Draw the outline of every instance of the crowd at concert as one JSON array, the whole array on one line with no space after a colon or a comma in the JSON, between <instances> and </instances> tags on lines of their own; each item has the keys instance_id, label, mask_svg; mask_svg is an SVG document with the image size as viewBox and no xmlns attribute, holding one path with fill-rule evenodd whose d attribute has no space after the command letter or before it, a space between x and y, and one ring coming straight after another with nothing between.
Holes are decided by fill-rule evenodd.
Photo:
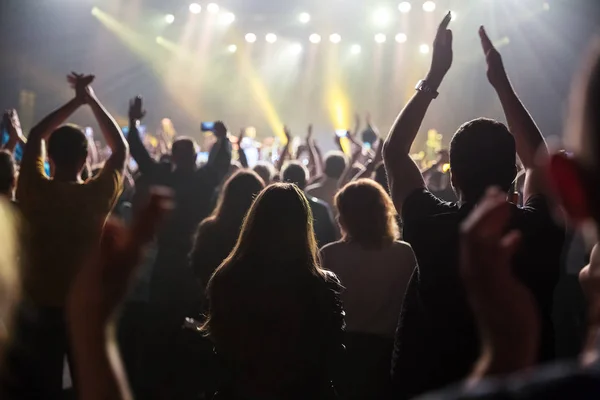
<instances>
[{"instance_id":1,"label":"crowd at concert","mask_svg":"<svg viewBox=\"0 0 600 400\"><path fill-rule=\"evenodd\" d=\"M276 156L250 167L242 136L232 136L224 122L214 122L208 160L198 163L198 144L187 136L165 139L160 150L150 149L139 131L146 113L141 96L131 99L126 135L93 92L94 75L71 73L67 79L74 92L72 99L48 115L24 136L16 110L5 111L2 123L9 135L0 154L0 398L5 399L413 399L599 399L600 395L600 251L596 245L600 215L600 44L593 43L574 82L564 150L552 151L512 86L501 56L482 26L479 33L489 81L503 108L507 124L481 117L459 126L448 148L429 169L420 169L410 155L411 146L452 62L453 54L450 12L440 24L433 45L431 68L397 118L387 136L381 136L370 119L366 132L347 132L351 151L322 153L310 129L298 151L291 151L292 133L286 128L287 143ZM589 245L589 265L581 265L578 286L567 296L585 295L581 313L587 313L577 353L567 361L558 361L556 325L553 319L568 237L579 228ZM82 106L92 110L108 150L99 152L92 134L66 122Z\"/></svg>"}]
</instances>

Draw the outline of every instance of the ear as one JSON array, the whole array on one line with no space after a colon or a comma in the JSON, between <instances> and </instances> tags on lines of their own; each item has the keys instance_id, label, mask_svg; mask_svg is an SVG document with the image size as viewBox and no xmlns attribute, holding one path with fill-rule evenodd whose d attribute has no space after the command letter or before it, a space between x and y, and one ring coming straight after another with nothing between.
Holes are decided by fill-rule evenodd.
<instances>
[{"instance_id":1,"label":"ear","mask_svg":"<svg viewBox=\"0 0 600 400\"><path fill-rule=\"evenodd\" d=\"M565 210L571 219L576 223L583 222L591 217L587 194L585 190L586 183L580 168L576 161L568 156L564 153L558 153L551 156L548 166L548 177Z\"/></svg>"}]
</instances>

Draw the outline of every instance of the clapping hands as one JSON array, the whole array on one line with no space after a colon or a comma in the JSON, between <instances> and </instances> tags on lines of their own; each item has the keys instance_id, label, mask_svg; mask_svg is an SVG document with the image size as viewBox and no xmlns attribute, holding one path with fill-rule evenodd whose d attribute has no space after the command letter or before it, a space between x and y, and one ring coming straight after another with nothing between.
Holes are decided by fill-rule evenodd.
<instances>
[{"instance_id":1,"label":"clapping hands","mask_svg":"<svg viewBox=\"0 0 600 400\"><path fill-rule=\"evenodd\" d=\"M502 57L489 38L483 26L481 26L479 30L479 34L483 51L485 55L487 64L487 76L490 83L494 88L498 89L509 83L509 82L503 63Z\"/></svg>"},{"instance_id":2,"label":"clapping hands","mask_svg":"<svg viewBox=\"0 0 600 400\"><path fill-rule=\"evenodd\" d=\"M94 96L94 93L90 85L94 81L95 77L94 75L90 75L78 74L73 72L66 78L76 93L76 99L82 104L86 104L89 102L90 98Z\"/></svg>"}]
</instances>

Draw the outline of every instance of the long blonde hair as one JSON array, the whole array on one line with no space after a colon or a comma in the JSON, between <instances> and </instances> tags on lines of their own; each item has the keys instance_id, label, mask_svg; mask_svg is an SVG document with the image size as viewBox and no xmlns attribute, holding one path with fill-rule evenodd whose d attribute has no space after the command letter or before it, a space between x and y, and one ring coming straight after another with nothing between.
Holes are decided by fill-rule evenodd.
<instances>
[{"instance_id":1,"label":"long blonde hair","mask_svg":"<svg viewBox=\"0 0 600 400\"><path fill-rule=\"evenodd\" d=\"M21 289L18 269L17 266L17 258L19 253L18 246L18 234L16 220L13 206L4 199L0 199L0 236L2 239L0 246L0 356L2 356L4 346L8 337L13 314L14 306L20 296Z\"/></svg>"}]
</instances>

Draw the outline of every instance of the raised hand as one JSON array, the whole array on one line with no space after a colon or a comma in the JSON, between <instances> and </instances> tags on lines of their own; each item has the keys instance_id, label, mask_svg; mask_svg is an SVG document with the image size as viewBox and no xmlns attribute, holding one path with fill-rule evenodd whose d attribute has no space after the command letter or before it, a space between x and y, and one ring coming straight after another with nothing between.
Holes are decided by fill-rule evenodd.
<instances>
[{"instance_id":1,"label":"raised hand","mask_svg":"<svg viewBox=\"0 0 600 400\"><path fill-rule=\"evenodd\" d=\"M215 136L219 139L225 138L226 137L228 132L227 128L223 122L221 121L216 121L214 125L213 132Z\"/></svg>"},{"instance_id":2,"label":"raised hand","mask_svg":"<svg viewBox=\"0 0 600 400\"><path fill-rule=\"evenodd\" d=\"M246 132L246 128L241 128L238 137L238 146L240 146L243 139L244 139Z\"/></svg>"},{"instance_id":3,"label":"raised hand","mask_svg":"<svg viewBox=\"0 0 600 400\"><path fill-rule=\"evenodd\" d=\"M291 132L291 131L288 126L284 126L284 133L288 144L291 144L292 139Z\"/></svg>"},{"instance_id":4,"label":"raised hand","mask_svg":"<svg viewBox=\"0 0 600 400\"><path fill-rule=\"evenodd\" d=\"M95 95L90 85L94 81L95 77L94 75L90 75L78 74L73 72L66 78L76 93L76 98L80 104L87 104L90 98Z\"/></svg>"},{"instance_id":5,"label":"raised hand","mask_svg":"<svg viewBox=\"0 0 600 400\"><path fill-rule=\"evenodd\" d=\"M448 12L440 24L437 31L433 46L433 52L429 79L434 79L441 82L441 81L451 67L453 59L453 51L452 47L453 39L452 31L448 29L449 24L451 20L451 12Z\"/></svg>"},{"instance_id":6,"label":"raised hand","mask_svg":"<svg viewBox=\"0 0 600 400\"><path fill-rule=\"evenodd\" d=\"M3 121L9 133L13 137L20 137L22 134L21 123L17 111L14 109L10 109L5 111L3 118Z\"/></svg>"},{"instance_id":7,"label":"raised hand","mask_svg":"<svg viewBox=\"0 0 600 400\"><path fill-rule=\"evenodd\" d=\"M312 140L313 134L313 125L311 124L310 123L308 127L306 141L309 142Z\"/></svg>"},{"instance_id":8,"label":"raised hand","mask_svg":"<svg viewBox=\"0 0 600 400\"><path fill-rule=\"evenodd\" d=\"M487 64L487 76L490 83L497 89L505 85L510 83L504 67L502 57L489 38L483 26L481 26L479 30L479 34L483 51L485 55Z\"/></svg>"},{"instance_id":9,"label":"raised hand","mask_svg":"<svg viewBox=\"0 0 600 400\"><path fill-rule=\"evenodd\" d=\"M128 111L130 121L135 121L142 120L146 114L146 112L143 108L143 101L141 96L137 96L130 101L129 112Z\"/></svg>"}]
</instances>

